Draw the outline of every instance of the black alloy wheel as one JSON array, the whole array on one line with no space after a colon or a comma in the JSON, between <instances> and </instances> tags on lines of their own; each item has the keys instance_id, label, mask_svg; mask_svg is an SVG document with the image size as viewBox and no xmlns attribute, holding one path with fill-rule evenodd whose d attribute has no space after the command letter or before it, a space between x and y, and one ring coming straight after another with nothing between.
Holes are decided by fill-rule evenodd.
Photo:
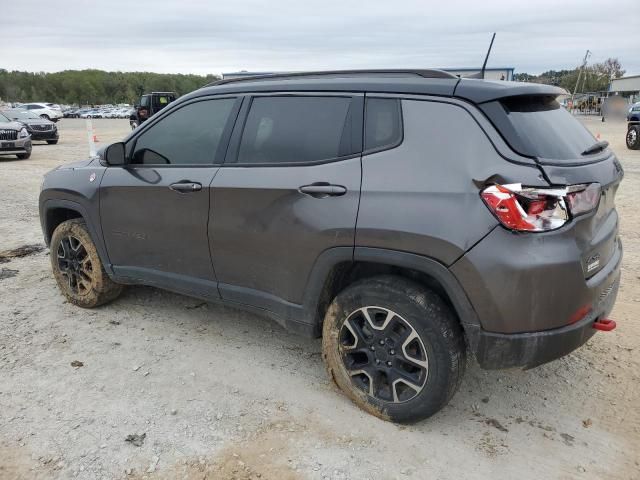
<instances>
[{"instance_id":1,"label":"black alloy wheel","mask_svg":"<svg viewBox=\"0 0 640 480\"><path fill-rule=\"evenodd\" d=\"M81 241L72 235L68 235L60 241L57 251L57 260L60 273L67 279L69 287L74 294L79 295L85 295L91 290L93 271L93 265L90 256Z\"/></svg>"}]
</instances>

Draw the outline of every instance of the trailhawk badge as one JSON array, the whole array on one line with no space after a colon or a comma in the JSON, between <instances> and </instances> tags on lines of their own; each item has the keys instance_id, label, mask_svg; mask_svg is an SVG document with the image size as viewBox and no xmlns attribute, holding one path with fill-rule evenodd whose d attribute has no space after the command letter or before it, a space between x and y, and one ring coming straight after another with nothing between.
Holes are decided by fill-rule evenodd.
<instances>
[{"instance_id":1,"label":"trailhawk badge","mask_svg":"<svg viewBox=\"0 0 640 480\"><path fill-rule=\"evenodd\" d=\"M589 273L598 268L600 264L600 256L599 254L595 254L588 259L587 264L587 273Z\"/></svg>"}]
</instances>

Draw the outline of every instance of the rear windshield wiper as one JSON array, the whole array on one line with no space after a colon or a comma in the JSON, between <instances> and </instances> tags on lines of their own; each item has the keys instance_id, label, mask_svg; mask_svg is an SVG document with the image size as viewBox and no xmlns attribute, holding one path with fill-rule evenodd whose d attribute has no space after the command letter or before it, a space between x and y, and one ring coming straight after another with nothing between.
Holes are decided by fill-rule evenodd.
<instances>
[{"instance_id":1,"label":"rear windshield wiper","mask_svg":"<svg viewBox=\"0 0 640 480\"><path fill-rule=\"evenodd\" d=\"M587 155L599 152L605 149L609 146L609 142L607 141L598 141L590 147L581 153L581 155Z\"/></svg>"}]
</instances>

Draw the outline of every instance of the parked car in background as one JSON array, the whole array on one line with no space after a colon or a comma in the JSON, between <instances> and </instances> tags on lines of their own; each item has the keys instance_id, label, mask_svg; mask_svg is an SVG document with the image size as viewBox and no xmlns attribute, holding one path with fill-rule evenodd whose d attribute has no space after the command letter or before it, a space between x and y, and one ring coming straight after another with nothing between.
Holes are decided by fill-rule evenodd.
<instances>
[{"instance_id":1,"label":"parked car in background","mask_svg":"<svg viewBox=\"0 0 640 480\"><path fill-rule=\"evenodd\" d=\"M632 105L629 109L628 116L627 115L628 127L626 137L626 144L629 149L636 150L640 149L640 102Z\"/></svg>"},{"instance_id":2,"label":"parked car in background","mask_svg":"<svg viewBox=\"0 0 640 480\"><path fill-rule=\"evenodd\" d=\"M294 332L323 338L322 353L331 378L361 408L388 421L409 422L428 417L444 407L460 385L469 351L484 369L534 367L566 355L587 342L596 332L612 330L616 324L608 318L618 293L622 254L615 199L624 169L606 142L599 141L555 100L567 91L549 85L459 78L441 70L320 72L221 81L193 92L168 105L94 159L64 165L46 174L40 194L40 218L55 280L68 301L80 307L94 307L117 298L124 284L148 284L212 301L221 301L263 312Z\"/></svg>"},{"instance_id":3,"label":"parked car in background","mask_svg":"<svg viewBox=\"0 0 640 480\"><path fill-rule=\"evenodd\" d=\"M63 117L66 118L75 118L77 117L76 113L81 109L73 107L72 108L68 108L63 110Z\"/></svg>"},{"instance_id":4,"label":"parked car in background","mask_svg":"<svg viewBox=\"0 0 640 480\"><path fill-rule=\"evenodd\" d=\"M135 107L129 118L131 128L135 129L149 118L163 109L178 98L177 94L174 92L153 92L142 95L139 102Z\"/></svg>"},{"instance_id":5,"label":"parked car in background","mask_svg":"<svg viewBox=\"0 0 640 480\"><path fill-rule=\"evenodd\" d=\"M59 135L57 127L55 123L49 120L40 117L34 113L24 110L14 109L0 111L4 116L13 121L19 122L24 125L31 136L31 141L38 140L46 141L49 144L57 144L59 139Z\"/></svg>"},{"instance_id":6,"label":"parked car in background","mask_svg":"<svg viewBox=\"0 0 640 480\"><path fill-rule=\"evenodd\" d=\"M78 117L86 119L99 118L103 118L103 113L100 111L96 109L91 109L81 113Z\"/></svg>"},{"instance_id":7,"label":"parked car in background","mask_svg":"<svg viewBox=\"0 0 640 480\"><path fill-rule=\"evenodd\" d=\"M23 124L12 120L0 113L0 155L14 155L19 159L29 159L32 149L31 138L27 129Z\"/></svg>"},{"instance_id":8,"label":"parked car in background","mask_svg":"<svg viewBox=\"0 0 640 480\"><path fill-rule=\"evenodd\" d=\"M32 112L43 118L57 122L61 118L63 118L63 114L57 105L50 103L26 103L28 104L23 104L20 108L24 110L27 110Z\"/></svg>"},{"instance_id":9,"label":"parked car in background","mask_svg":"<svg viewBox=\"0 0 640 480\"><path fill-rule=\"evenodd\" d=\"M640 121L640 102L631 105L628 110L627 121Z\"/></svg>"}]
</instances>

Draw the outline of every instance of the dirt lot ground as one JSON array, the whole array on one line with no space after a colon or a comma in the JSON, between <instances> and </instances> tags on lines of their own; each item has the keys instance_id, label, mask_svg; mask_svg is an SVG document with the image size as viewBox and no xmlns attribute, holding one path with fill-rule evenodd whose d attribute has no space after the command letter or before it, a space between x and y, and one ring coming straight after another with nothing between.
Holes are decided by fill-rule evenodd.
<instances>
[{"instance_id":1,"label":"dirt lot ground","mask_svg":"<svg viewBox=\"0 0 640 480\"><path fill-rule=\"evenodd\" d=\"M150 288L130 287L117 302L89 312L66 303L54 283L46 250L0 263L0 479L44 478L115 479L121 478L254 479L457 479L468 478L543 479L640 479L640 218L638 214L640 183L640 153L627 150L624 143L625 124L585 119L588 128L610 142L627 172L617 198L625 253L622 285L613 316L620 326L612 333L599 333L584 347L568 357L530 371L484 372L471 362L460 391L441 413L417 425L404 427L383 422L360 411L332 387L322 365L319 340L307 340L288 334L275 324L253 315ZM84 120L61 120L61 142L55 146L37 144L29 161L0 158L0 251L42 243L36 203L42 174L57 165L87 157ZM127 120L94 120L98 139L105 143L122 138L128 132ZM134 434L147 436L137 446L125 438Z\"/></svg>"}]
</instances>

